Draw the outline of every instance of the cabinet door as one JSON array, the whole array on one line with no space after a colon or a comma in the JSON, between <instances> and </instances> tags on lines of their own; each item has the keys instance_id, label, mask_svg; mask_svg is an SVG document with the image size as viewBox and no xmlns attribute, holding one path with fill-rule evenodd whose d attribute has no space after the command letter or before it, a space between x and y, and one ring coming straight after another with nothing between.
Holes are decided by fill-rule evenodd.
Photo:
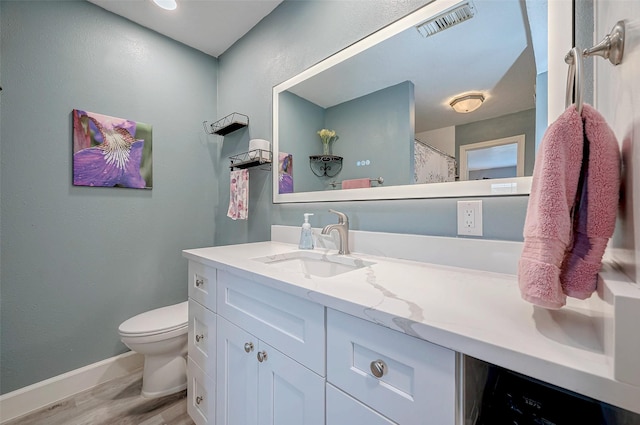
<instances>
[{"instance_id":1,"label":"cabinet door","mask_svg":"<svg viewBox=\"0 0 640 425\"><path fill-rule=\"evenodd\" d=\"M398 425L391 421L333 386L330 384L326 384L326 425Z\"/></svg>"},{"instance_id":2,"label":"cabinet door","mask_svg":"<svg viewBox=\"0 0 640 425\"><path fill-rule=\"evenodd\" d=\"M217 400L216 425L256 425L258 421L258 362L256 356L258 349L258 341L255 337L221 317L218 317L217 325L217 380L216 384Z\"/></svg>"},{"instance_id":3,"label":"cabinet door","mask_svg":"<svg viewBox=\"0 0 640 425\"><path fill-rule=\"evenodd\" d=\"M324 379L318 375L264 342L260 342L260 353L264 355L259 367L259 406L258 411L259 425L324 425L325 421L324 414L325 405L324 396Z\"/></svg>"}]
</instances>

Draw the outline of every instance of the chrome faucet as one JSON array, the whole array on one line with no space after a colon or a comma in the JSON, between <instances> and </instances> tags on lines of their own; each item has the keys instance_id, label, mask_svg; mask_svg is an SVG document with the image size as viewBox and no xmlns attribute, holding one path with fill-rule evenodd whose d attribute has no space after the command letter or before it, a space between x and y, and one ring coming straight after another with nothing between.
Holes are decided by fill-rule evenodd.
<instances>
[{"instance_id":1,"label":"chrome faucet","mask_svg":"<svg viewBox=\"0 0 640 425\"><path fill-rule=\"evenodd\" d=\"M326 226L322 229L321 234L326 235L330 234L331 231L336 230L338 231L340 238L339 254L349 254L349 223L347 215L341 212L330 209L328 211L337 215L338 215L338 224L331 224Z\"/></svg>"}]
</instances>

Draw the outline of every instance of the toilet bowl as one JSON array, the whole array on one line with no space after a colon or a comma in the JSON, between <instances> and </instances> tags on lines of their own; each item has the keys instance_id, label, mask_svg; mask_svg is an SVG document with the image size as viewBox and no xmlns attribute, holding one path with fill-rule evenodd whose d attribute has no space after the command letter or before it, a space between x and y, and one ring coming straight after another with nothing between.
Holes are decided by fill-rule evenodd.
<instances>
[{"instance_id":1,"label":"toilet bowl","mask_svg":"<svg viewBox=\"0 0 640 425\"><path fill-rule=\"evenodd\" d=\"M188 335L188 301L160 308L137 315L127 320L120 325L118 330L122 342L133 351L144 355L144 363L142 387L142 396L150 398L160 397L184 390L187 386L186 362Z\"/></svg>"}]
</instances>

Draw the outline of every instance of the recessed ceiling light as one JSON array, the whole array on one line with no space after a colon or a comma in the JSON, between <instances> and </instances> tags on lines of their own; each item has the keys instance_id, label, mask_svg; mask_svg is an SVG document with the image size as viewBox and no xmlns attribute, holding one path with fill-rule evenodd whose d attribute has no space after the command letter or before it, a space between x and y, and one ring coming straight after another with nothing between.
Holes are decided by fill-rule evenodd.
<instances>
[{"instance_id":1,"label":"recessed ceiling light","mask_svg":"<svg viewBox=\"0 0 640 425\"><path fill-rule=\"evenodd\" d=\"M158 6L166 10L174 10L178 7L177 6L176 0L153 0L154 3Z\"/></svg>"}]
</instances>

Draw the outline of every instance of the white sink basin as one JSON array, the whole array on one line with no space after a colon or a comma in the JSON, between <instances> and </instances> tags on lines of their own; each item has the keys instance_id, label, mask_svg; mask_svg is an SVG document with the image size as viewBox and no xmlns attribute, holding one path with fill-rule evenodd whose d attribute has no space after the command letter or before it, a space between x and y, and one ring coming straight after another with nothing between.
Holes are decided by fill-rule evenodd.
<instances>
[{"instance_id":1,"label":"white sink basin","mask_svg":"<svg viewBox=\"0 0 640 425\"><path fill-rule=\"evenodd\" d=\"M294 251L286 253L270 256L255 258L253 260L267 264L291 270L318 277L330 277L338 275L369 266L376 263L352 257L339 255L329 255L312 251Z\"/></svg>"}]
</instances>

